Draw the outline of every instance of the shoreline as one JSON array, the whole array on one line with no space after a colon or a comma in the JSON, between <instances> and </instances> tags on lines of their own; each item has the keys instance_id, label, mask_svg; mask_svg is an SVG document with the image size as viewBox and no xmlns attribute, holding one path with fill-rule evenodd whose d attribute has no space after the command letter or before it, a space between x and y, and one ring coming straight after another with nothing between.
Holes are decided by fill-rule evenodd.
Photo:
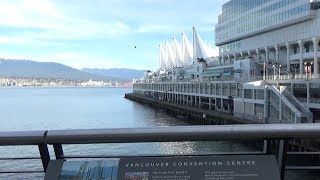
<instances>
[{"instance_id":1,"label":"shoreline","mask_svg":"<svg viewBox=\"0 0 320 180\"><path fill-rule=\"evenodd\" d=\"M0 86L0 89L6 89L4 88L10 89L14 89L31 88L116 88L114 89L119 88L132 88L132 86L123 86L119 87L107 86Z\"/></svg>"}]
</instances>

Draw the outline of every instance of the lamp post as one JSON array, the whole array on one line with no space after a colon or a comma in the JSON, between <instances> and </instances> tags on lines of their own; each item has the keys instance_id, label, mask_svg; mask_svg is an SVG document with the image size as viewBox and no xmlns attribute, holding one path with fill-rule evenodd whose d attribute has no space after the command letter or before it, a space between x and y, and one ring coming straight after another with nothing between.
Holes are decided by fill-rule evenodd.
<instances>
[{"instance_id":1,"label":"lamp post","mask_svg":"<svg viewBox=\"0 0 320 180\"><path fill-rule=\"evenodd\" d=\"M307 62L305 62L304 65L305 67L306 79L308 79L308 69Z\"/></svg>"},{"instance_id":2,"label":"lamp post","mask_svg":"<svg viewBox=\"0 0 320 180\"><path fill-rule=\"evenodd\" d=\"M263 80L266 80L266 63L264 61L263 66Z\"/></svg>"},{"instance_id":3,"label":"lamp post","mask_svg":"<svg viewBox=\"0 0 320 180\"><path fill-rule=\"evenodd\" d=\"M295 71L294 74L294 79L296 75L296 72L298 65L296 64L293 65Z\"/></svg>"},{"instance_id":4,"label":"lamp post","mask_svg":"<svg viewBox=\"0 0 320 180\"><path fill-rule=\"evenodd\" d=\"M309 67L310 77L311 79L312 77L312 67L314 62L311 62Z\"/></svg>"},{"instance_id":5,"label":"lamp post","mask_svg":"<svg viewBox=\"0 0 320 180\"><path fill-rule=\"evenodd\" d=\"M275 81L276 77L275 65L273 65L274 73L273 72L274 78Z\"/></svg>"},{"instance_id":6,"label":"lamp post","mask_svg":"<svg viewBox=\"0 0 320 180\"><path fill-rule=\"evenodd\" d=\"M295 71L295 75L296 73L296 72L298 65L296 64L294 66L293 64Z\"/></svg>"},{"instance_id":7,"label":"lamp post","mask_svg":"<svg viewBox=\"0 0 320 180\"><path fill-rule=\"evenodd\" d=\"M281 69L282 65L279 65L279 78L280 80L281 73Z\"/></svg>"},{"instance_id":8,"label":"lamp post","mask_svg":"<svg viewBox=\"0 0 320 180\"><path fill-rule=\"evenodd\" d=\"M306 75L306 79L311 79L311 74L312 76L311 72L312 74L311 69L312 65L313 67L313 62L306 62L304 63ZM309 75L310 72L310 77Z\"/></svg>"},{"instance_id":9,"label":"lamp post","mask_svg":"<svg viewBox=\"0 0 320 180\"><path fill-rule=\"evenodd\" d=\"M279 80L280 79L281 73L281 69L282 65L278 64L280 65L275 64L272 66L274 70L274 79L277 79L277 76ZM275 74L277 74L276 71L278 71L278 76Z\"/></svg>"}]
</instances>

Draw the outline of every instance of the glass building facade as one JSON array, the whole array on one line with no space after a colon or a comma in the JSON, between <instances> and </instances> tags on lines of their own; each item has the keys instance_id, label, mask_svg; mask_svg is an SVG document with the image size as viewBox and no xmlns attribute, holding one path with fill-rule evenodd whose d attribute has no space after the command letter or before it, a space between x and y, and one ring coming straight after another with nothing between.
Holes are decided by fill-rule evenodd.
<instances>
[{"instance_id":1,"label":"glass building facade","mask_svg":"<svg viewBox=\"0 0 320 180\"><path fill-rule=\"evenodd\" d=\"M231 0L222 6L222 13L218 18L218 22L221 23L229 20L238 16L244 12L257 7L261 5L270 1L272 0Z\"/></svg>"},{"instance_id":2,"label":"glass building facade","mask_svg":"<svg viewBox=\"0 0 320 180\"><path fill-rule=\"evenodd\" d=\"M310 7L310 0L277 0L279 1L271 0L232 0L227 3L223 5L222 13L219 17L219 22L216 26L215 32L216 36L216 42L218 43L227 41L241 36L245 36L274 26L278 26L292 20L302 17L310 15L311 11ZM221 53L230 51L235 50L241 46L241 42L234 41L227 44L225 43L219 47Z\"/></svg>"}]
</instances>

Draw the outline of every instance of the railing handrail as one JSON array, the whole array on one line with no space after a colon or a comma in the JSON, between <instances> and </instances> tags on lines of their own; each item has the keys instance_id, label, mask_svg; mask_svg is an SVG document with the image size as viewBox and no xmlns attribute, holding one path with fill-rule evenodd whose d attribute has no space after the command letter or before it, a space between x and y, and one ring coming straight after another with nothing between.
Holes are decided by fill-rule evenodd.
<instances>
[{"instance_id":1,"label":"railing handrail","mask_svg":"<svg viewBox=\"0 0 320 180\"><path fill-rule=\"evenodd\" d=\"M45 142L45 138L47 131L14 131L10 132L0 132L0 146L17 145L37 145Z\"/></svg>"},{"instance_id":2,"label":"railing handrail","mask_svg":"<svg viewBox=\"0 0 320 180\"><path fill-rule=\"evenodd\" d=\"M85 144L108 143L127 143L150 142L166 142L189 141L211 141L230 140L253 139L289 139L293 138L306 139L320 138L320 124L312 124L280 124L238 125L205 126L185 126L167 127L145 128L121 129L103 129L81 130L60 130L44 131L22 132L0 132L0 146L11 145L32 145L44 143L49 144Z\"/></svg>"},{"instance_id":3,"label":"railing handrail","mask_svg":"<svg viewBox=\"0 0 320 180\"><path fill-rule=\"evenodd\" d=\"M58 143L65 144L102 143L125 143L148 142L163 142L186 141L209 141L230 140L253 139L275 139L306 138L311 139L320 137L320 124L288 124L284 125L274 124L269 124L265 125L233 125L211 126L190 126L168 127L148 128L126 129L89 130L53 131L49 131L47 138L47 142L50 144L54 144Z\"/></svg>"},{"instance_id":4,"label":"railing handrail","mask_svg":"<svg viewBox=\"0 0 320 180\"><path fill-rule=\"evenodd\" d=\"M288 80L318 80L320 76L320 72L319 74L311 74L311 77L310 75L302 74L295 74L279 75L267 75L265 76L265 80L269 81ZM226 77L218 78L214 80L209 81L212 82L217 81L215 82L224 81L242 81L259 80L263 80L263 76L253 76L251 77L244 77L240 78L230 77ZM183 79L185 80L179 80L175 81L171 80L163 81L150 81L139 82L135 82L135 84L150 84L156 82L167 84L174 83L178 83L189 82L192 80L188 79ZM204 82L209 80L199 80L196 82Z\"/></svg>"},{"instance_id":5,"label":"railing handrail","mask_svg":"<svg viewBox=\"0 0 320 180\"><path fill-rule=\"evenodd\" d=\"M290 103L290 99L281 94L280 90L275 86L274 85L272 86L268 86L268 89L273 91L277 96L281 98L284 103L288 105L289 104L293 105L292 106L288 106L291 110L291 111L295 112L295 113L298 117L302 117L303 113L302 108L300 111L300 108L295 106L291 101Z\"/></svg>"},{"instance_id":6,"label":"railing handrail","mask_svg":"<svg viewBox=\"0 0 320 180\"><path fill-rule=\"evenodd\" d=\"M283 92L291 98L296 104L300 106L300 108L305 112L309 112L310 114L310 111L308 107L306 107L306 105L302 103L291 93L289 91L286 87Z\"/></svg>"}]
</instances>

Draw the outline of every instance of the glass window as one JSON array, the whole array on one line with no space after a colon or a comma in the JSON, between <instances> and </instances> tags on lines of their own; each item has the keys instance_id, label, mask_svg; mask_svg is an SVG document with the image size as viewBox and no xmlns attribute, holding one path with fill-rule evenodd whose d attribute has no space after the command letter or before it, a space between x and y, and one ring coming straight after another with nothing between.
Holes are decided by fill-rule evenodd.
<instances>
[{"instance_id":1,"label":"glass window","mask_svg":"<svg viewBox=\"0 0 320 180\"><path fill-rule=\"evenodd\" d=\"M264 100L264 90L255 90L255 99Z\"/></svg>"},{"instance_id":2,"label":"glass window","mask_svg":"<svg viewBox=\"0 0 320 180\"><path fill-rule=\"evenodd\" d=\"M252 99L252 91L253 93L252 89L245 89L244 92L244 98L248 99Z\"/></svg>"},{"instance_id":3,"label":"glass window","mask_svg":"<svg viewBox=\"0 0 320 180\"><path fill-rule=\"evenodd\" d=\"M311 44L307 43L306 42L305 47L307 53L310 52L310 45Z\"/></svg>"},{"instance_id":4,"label":"glass window","mask_svg":"<svg viewBox=\"0 0 320 180\"><path fill-rule=\"evenodd\" d=\"M294 54L297 54L297 45L295 45L293 46Z\"/></svg>"}]
</instances>

